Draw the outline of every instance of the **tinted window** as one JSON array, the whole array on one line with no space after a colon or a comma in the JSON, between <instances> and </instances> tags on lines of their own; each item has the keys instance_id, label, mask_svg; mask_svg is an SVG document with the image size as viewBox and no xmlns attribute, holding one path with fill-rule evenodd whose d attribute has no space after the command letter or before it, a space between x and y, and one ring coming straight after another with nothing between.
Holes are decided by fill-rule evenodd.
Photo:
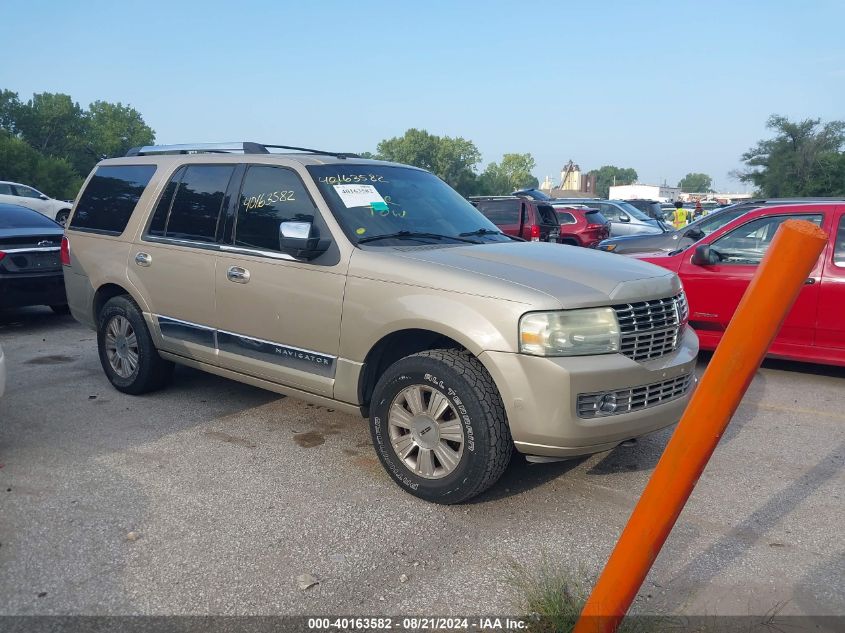
<instances>
[{"instance_id":1,"label":"tinted window","mask_svg":"<svg viewBox=\"0 0 845 633\"><path fill-rule=\"evenodd\" d=\"M607 224L607 219L598 211L590 210L585 213L586 220L588 224Z\"/></svg>"},{"instance_id":2,"label":"tinted window","mask_svg":"<svg viewBox=\"0 0 845 633\"><path fill-rule=\"evenodd\" d=\"M0 183L0 195L13 195L12 192L11 186L7 183Z\"/></svg>"},{"instance_id":3,"label":"tinted window","mask_svg":"<svg viewBox=\"0 0 845 633\"><path fill-rule=\"evenodd\" d=\"M840 267L845 267L845 215L843 215L840 220L840 221L836 238L834 254L834 263Z\"/></svg>"},{"instance_id":4,"label":"tinted window","mask_svg":"<svg viewBox=\"0 0 845 633\"><path fill-rule=\"evenodd\" d=\"M561 225L562 224L573 224L577 222L574 217L571 213L560 211L559 210L557 214Z\"/></svg>"},{"instance_id":5,"label":"tinted window","mask_svg":"<svg viewBox=\"0 0 845 633\"><path fill-rule=\"evenodd\" d=\"M711 251L716 253L721 264L757 265L761 261L781 223L789 219L801 219L820 225L822 220L822 215L808 215L803 214L792 216L780 216L764 217L753 220L741 226L715 241L711 246Z\"/></svg>"},{"instance_id":6,"label":"tinted window","mask_svg":"<svg viewBox=\"0 0 845 633\"><path fill-rule=\"evenodd\" d=\"M50 229L56 230L60 229L59 225L45 216L35 211L17 205L5 204L0 204L0 229L25 228Z\"/></svg>"},{"instance_id":7,"label":"tinted window","mask_svg":"<svg viewBox=\"0 0 845 633\"><path fill-rule=\"evenodd\" d=\"M123 232L146 186L157 168L153 165L99 166L81 196L70 224L70 229L80 229L115 234L119 234Z\"/></svg>"},{"instance_id":8,"label":"tinted window","mask_svg":"<svg viewBox=\"0 0 845 633\"><path fill-rule=\"evenodd\" d=\"M497 201L482 201L478 202L477 208L491 221L495 224L500 225L520 224L520 212L522 204L519 200L499 200Z\"/></svg>"},{"instance_id":9,"label":"tinted window","mask_svg":"<svg viewBox=\"0 0 845 633\"><path fill-rule=\"evenodd\" d=\"M181 167L168 182L157 204L148 232L149 235L160 236L164 237L166 223L171 209L175 192L187 168Z\"/></svg>"},{"instance_id":10,"label":"tinted window","mask_svg":"<svg viewBox=\"0 0 845 633\"><path fill-rule=\"evenodd\" d=\"M178 239L205 242L214 242L216 238L217 225L229 181L234 170L234 165L188 165L182 173L164 226L164 237ZM161 215L157 207L155 221L160 222ZM162 201L166 198L170 184L165 189Z\"/></svg>"},{"instance_id":11,"label":"tinted window","mask_svg":"<svg viewBox=\"0 0 845 633\"><path fill-rule=\"evenodd\" d=\"M244 247L276 251L280 250L279 236L280 224L285 221L295 221L314 222L317 211L301 180L296 173L288 169L269 166L251 166L246 173L239 199L235 230L235 245Z\"/></svg>"}]
</instances>

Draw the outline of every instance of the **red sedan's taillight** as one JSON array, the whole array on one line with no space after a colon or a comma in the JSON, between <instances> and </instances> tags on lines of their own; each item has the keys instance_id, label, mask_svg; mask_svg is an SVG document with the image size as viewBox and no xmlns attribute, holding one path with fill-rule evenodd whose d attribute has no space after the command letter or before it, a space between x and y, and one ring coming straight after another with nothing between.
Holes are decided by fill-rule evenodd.
<instances>
[{"instance_id":1,"label":"red sedan's taillight","mask_svg":"<svg viewBox=\"0 0 845 633\"><path fill-rule=\"evenodd\" d=\"M0 252L0 261L5 258L6 254L5 252L1 251Z\"/></svg>"},{"instance_id":2,"label":"red sedan's taillight","mask_svg":"<svg viewBox=\"0 0 845 633\"><path fill-rule=\"evenodd\" d=\"M62 265L66 266L70 266L69 243L67 237L63 236L62 238L60 252L60 258Z\"/></svg>"},{"instance_id":3,"label":"red sedan's taillight","mask_svg":"<svg viewBox=\"0 0 845 633\"><path fill-rule=\"evenodd\" d=\"M531 228L531 241L539 241L540 237L540 229L539 225L534 224Z\"/></svg>"}]
</instances>

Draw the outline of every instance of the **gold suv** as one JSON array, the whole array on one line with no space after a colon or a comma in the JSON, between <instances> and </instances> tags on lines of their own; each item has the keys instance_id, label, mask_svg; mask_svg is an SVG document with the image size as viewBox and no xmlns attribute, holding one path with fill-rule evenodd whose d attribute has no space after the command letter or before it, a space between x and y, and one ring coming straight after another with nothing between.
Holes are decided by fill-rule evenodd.
<instances>
[{"instance_id":1,"label":"gold suv","mask_svg":"<svg viewBox=\"0 0 845 633\"><path fill-rule=\"evenodd\" d=\"M698 341L687 323L687 305L678 277L665 269L595 250L509 238L449 186L427 171L404 165L361 159L353 155L250 143L136 148L123 158L101 161L89 176L72 211L62 249L68 302L75 318L97 330L100 359L108 380L120 391L138 395L164 386L178 363L369 418L375 450L390 476L409 493L437 503L458 503L480 493L499 480L515 448L533 461L546 461L607 450L627 440L677 422L691 392Z\"/></svg>"}]
</instances>

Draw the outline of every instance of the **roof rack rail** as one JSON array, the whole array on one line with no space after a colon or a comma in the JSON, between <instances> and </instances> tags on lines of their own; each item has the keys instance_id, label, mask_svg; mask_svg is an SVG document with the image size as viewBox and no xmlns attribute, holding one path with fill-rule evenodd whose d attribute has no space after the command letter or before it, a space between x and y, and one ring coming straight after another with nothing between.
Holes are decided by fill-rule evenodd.
<instances>
[{"instance_id":1,"label":"roof rack rail","mask_svg":"<svg viewBox=\"0 0 845 633\"><path fill-rule=\"evenodd\" d=\"M128 150L126 156L139 156L176 154L219 153L269 154L271 149L284 149L320 155L332 156L343 159L350 158L360 158L358 154L342 152L333 152L308 148L282 145L264 144L252 142L235 142L233 143L209 143L191 144L157 145L135 147Z\"/></svg>"}]
</instances>

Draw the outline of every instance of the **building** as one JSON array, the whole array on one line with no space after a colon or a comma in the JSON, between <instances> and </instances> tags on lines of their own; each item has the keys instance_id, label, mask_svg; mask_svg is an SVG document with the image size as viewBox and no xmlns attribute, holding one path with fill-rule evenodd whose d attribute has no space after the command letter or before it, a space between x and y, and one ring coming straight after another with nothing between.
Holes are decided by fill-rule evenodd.
<instances>
[{"instance_id":1,"label":"building","mask_svg":"<svg viewBox=\"0 0 845 633\"><path fill-rule=\"evenodd\" d=\"M579 165L570 160L561 170L560 182L560 186L551 188L551 195L554 197L591 197L595 195L596 178L595 174L583 174Z\"/></svg>"},{"instance_id":2,"label":"building","mask_svg":"<svg viewBox=\"0 0 845 633\"><path fill-rule=\"evenodd\" d=\"M673 202L681 197L681 189L676 187L671 187L664 185L652 185L646 184L635 183L627 185L609 186L609 199L636 199L653 200L661 202Z\"/></svg>"}]
</instances>

